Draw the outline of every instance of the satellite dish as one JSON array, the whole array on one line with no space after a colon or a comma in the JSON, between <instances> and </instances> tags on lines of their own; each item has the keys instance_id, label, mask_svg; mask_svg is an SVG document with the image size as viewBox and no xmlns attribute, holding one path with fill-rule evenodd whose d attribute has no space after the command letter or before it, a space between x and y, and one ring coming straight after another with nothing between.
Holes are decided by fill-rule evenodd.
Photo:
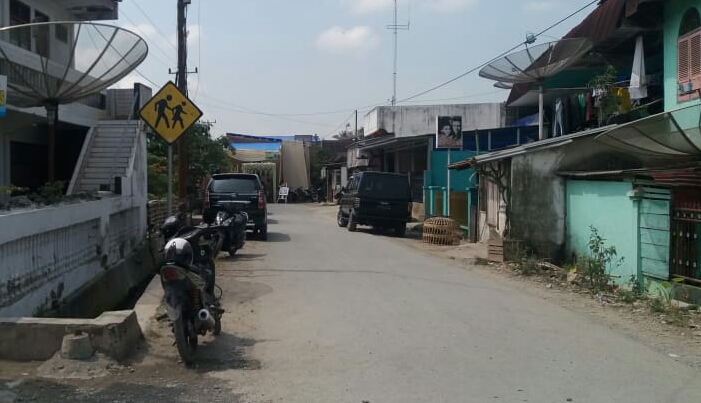
<instances>
[{"instance_id":1,"label":"satellite dish","mask_svg":"<svg viewBox=\"0 0 701 403\"><path fill-rule=\"evenodd\" d=\"M43 106L47 109L49 160L49 182L54 180L54 157L55 137L54 126L58 116L58 105L71 103L101 91L120 80L140 64L147 56L148 46L145 40L128 30L110 25L88 22L41 22L0 28L0 68L8 77L7 103L20 107L34 107Z\"/></svg>"},{"instance_id":2,"label":"satellite dish","mask_svg":"<svg viewBox=\"0 0 701 403\"><path fill-rule=\"evenodd\" d=\"M592 48L592 42L586 38L569 38L556 41L545 43L524 49L495 60L480 70L479 76L497 81L498 83L520 83L535 82L539 84L539 138L543 140L543 81L569 67L575 63Z\"/></svg>"},{"instance_id":3,"label":"satellite dish","mask_svg":"<svg viewBox=\"0 0 701 403\"><path fill-rule=\"evenodd\" d=\"M513 87L512 83L507 83L499 81L498 81L493 84L494 87L502 89L510 89Z\"/></svg>"}]
</instances>

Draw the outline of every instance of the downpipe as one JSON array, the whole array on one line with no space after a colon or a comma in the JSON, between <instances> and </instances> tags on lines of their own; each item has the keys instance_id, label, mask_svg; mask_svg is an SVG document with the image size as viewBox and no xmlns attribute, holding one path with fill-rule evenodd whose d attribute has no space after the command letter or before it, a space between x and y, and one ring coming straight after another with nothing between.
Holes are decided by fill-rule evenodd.
<instances>
[{"instance_id":1,"label":"downpipe","mask_svg":"<svg viewBox=\"0 0 701 403\"><path fill-rule=\"evenodd\" d=\"M210 314L209 310L202 308L198 313L198 318L200 322L201 325L208 330L212 329L215 325L215 321L213 316Z\"/></svg>"}]
</instances>

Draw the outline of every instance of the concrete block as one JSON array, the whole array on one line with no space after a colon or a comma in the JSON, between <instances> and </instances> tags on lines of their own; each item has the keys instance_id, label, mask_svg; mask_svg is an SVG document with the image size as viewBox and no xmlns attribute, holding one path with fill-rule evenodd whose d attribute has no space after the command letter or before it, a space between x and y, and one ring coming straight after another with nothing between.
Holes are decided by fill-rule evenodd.
<instances>
[{"instance_id":1,"label":"concrete block","mask_svg":"<svg viewBox=\"0 0 701 403\"><path fill-rule=\"evenodd\" d=\"M19 361L26 361L47 360L61 349L63 338L66 334L73 333L77 331L89 334L94 348L99 351L117 360L123 360L131 354L141 340L141 333L135 312L131 310L106 312L95 319L30 318L0 318L0 359Z\"/></svg>"},{"instance_id":2,"label":"concrete block","mask_svg":"<svg viewBox=\"0 0 701 403\"><path fill-rule=\"evenodd\" d=\"M64 358L76 360L86 360L93 356L94 352L89 334L80 332L66 335L63 337L61 349L61 356Z\"/></svg>"}]
</instances>

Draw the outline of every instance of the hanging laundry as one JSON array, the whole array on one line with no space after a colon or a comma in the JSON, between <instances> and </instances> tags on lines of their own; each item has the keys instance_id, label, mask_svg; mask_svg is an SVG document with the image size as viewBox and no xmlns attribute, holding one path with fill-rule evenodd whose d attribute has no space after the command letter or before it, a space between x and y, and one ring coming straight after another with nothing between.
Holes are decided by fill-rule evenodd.
<instances>
[{"instance_id":1,"label":"hanging laundry","mask_svg":"<svg viewBox=\"0 0 701 403\"><path fill-rule=\"evenodd\" d=\"M645 64L643 40L643 36L637 36L636 43L629 89L630 89L630 99L636 100L648 97L647 90L647 79L645 69Z\"/></svg>"},{"instance_id":2,"label":"hanging laundry","mask_svg":"<svg viewBox=\"0 0 701 403\"><path fill-rule=\"evenodd\" d=\"M615 89L615 93L618 97L620 101L619 106L619 113L624 114L629 112L631 108L631 97L628 88L620 88Z\"/></svg>"}]
</instances>

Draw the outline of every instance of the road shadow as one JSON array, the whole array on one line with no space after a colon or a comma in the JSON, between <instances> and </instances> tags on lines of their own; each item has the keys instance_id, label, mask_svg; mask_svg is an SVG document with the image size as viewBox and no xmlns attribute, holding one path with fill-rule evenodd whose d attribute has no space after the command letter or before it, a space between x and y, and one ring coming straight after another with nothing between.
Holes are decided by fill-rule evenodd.
<instances>
[{"instance_id":1,"label":"road shadow","mask_svg":"<svg viewBox=\"0 0 701 403\"><path fill-rule=\"evenodd\" d=\"M247 356L247 350L252 347L258 342L254 339L246 338L242 338L230 333L223 332L219 335L204 339L198 347L195 362L187 367L200 373L206 373L215 371L232 370L257 370L261 369L261 362Z\"/></svg>"},{"instance_id":2,"label":"road shadow","mask_svg":"<svg viewBox=\"0 0 701 403\"><path fill-rule=\"evenodd\" d=\"M237 251L237 253L233 256L222 256L218 258L218 260L229 261L258 261L262 260L266 256L265 254L247 253L241 251Z\"/></svg>"},{"instance_id":3,"label":"road shadow","mask_svg":"<svg viewBox=\"0 0 701 403\"><path fill-rule=\"evenodd\" d=\"M268 224L277 224L280 222L276 219L274 219L268 218L267 221Z\"/></svg>"},{"instance_id":4,"label":"road shadow","mask_svg":"<svg viewBox=\"0 0 701 403\"><path fill-rule=\"evenodd\" d=\"M267 242L289 242L291 239L289 235L281 233L272 232L268 232L267 237L268 235Z\"/></svg>"},{"instance_id":5,"label":"road shadow","mask_svg":"<svg viewBox=\"0 0 701 403\"><path fill-rule=\"evenodd\" d=\"M390 238L411 238L414 236L409 234L409 231L406 232L405 236L401 237L396 236L394 230L388 228L382 229L378 229L374 227L368 227L362 226L364 227L357 227L355 233L361 233L370 235L379 236Z\"/></svg>"}]
</instances>

